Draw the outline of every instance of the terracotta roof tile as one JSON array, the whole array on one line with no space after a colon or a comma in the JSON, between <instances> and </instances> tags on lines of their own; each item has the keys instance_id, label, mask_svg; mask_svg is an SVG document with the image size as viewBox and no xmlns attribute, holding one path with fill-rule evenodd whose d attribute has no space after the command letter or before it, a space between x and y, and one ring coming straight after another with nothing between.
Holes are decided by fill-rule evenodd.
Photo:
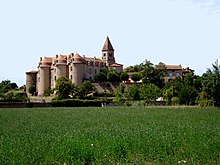
<instances>
[{"instance_id":1,"label":"terracotta roof tile","mask_svg":"<svg viewBox=\"0 0 220 165\"><path fill-rule=\"evenodd\" d=\"M88 61L93 61L102 62L102 59L98 58L86 57L85 56L85 60Z\"/></svg>"},{"instance_id":2,"label":"terracotta roof tile","mask_svg":"<svg viewBox=\"0 0 220 165\"><path fill-rule=\"evenodd\" d=\"M182 70L183 69L181 65L165 65L165 68L168 70Z\"/></svg>"},{"instance_id":3,"label":"terracotta roof tile","mask_svg":"<svg viewBox=\"0 0 220 165\"><path fill-rule=\"evenodd\" d=\"M124 66L122 64L114 63L115 64L111 64L110 67L117 67Z\"/></svg>"}]
</instances>

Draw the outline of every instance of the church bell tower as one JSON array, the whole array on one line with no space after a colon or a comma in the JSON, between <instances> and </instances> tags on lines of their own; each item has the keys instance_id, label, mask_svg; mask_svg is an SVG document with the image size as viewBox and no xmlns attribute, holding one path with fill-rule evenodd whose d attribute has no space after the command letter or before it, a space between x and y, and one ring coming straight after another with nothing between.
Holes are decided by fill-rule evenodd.
<instances>
[{"instance_id":1,"label":"church bell tower","mask_svg":"<svg viewBox=\"0 0 220 165\"><path fill-rule=\"evenodd\" d=\"M112 45L110 41L108 35L105 41L104 45L102 49L102 58L105 63L106 61L106 65L109 67L110 65L115 63L114 50Z\"/></svg>"}]
</instances>

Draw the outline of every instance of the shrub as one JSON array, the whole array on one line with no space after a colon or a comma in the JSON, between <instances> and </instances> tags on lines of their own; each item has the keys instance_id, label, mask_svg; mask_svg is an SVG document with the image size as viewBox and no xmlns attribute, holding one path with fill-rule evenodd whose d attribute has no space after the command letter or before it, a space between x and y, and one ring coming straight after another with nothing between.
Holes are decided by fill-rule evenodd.
<instances>
[{"instance_id":1,"label":"shrub","mask_svg":"<svg viewBox=\"0 0 220 165\"><path fill-rule=\"evenodd\" d=\"M43 94L43 96L47 97L51 95L52 93L53 95L54 90L50 88L49 88L45 90Z\"/></svg>"},{"instance_id":2,"label":"shrub","mask_svg":"<svg viewBox=\"0 0 220 165\"><path fill-rule=\"evenodd\" d=\"M203 100L199 100L198 103L199 106L202 107L214 106L214 101L210 99L201 99Z\"/></svg>"},{"instance_id":3,"label":"shrub","mask_svg":"<svg viewBox=\"0 0 220 165\"><path fill-rule=\"evenodd\" d=\"M36 87L33 85L31 85L28 89L28 91L31 95L32 93L32 97L36 91Z\"/></svg>"}]
</instances>

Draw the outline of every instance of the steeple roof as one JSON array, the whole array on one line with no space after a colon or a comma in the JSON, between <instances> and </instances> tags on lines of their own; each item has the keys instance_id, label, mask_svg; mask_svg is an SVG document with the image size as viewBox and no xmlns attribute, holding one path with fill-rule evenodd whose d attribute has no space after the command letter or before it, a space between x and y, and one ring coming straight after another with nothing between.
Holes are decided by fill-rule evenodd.
<instances>
[{"instance_id":1,"label":"steeple roof","mask_svg":"<svg viewBox=\"0 0 220 165\"><path fill-rule=\"evenodd\" d=\"M110 50L114 51L113 47L110 41L108 35L107 37L103 47L102 51L106 51Z\"/></svg>"}]
</instances>

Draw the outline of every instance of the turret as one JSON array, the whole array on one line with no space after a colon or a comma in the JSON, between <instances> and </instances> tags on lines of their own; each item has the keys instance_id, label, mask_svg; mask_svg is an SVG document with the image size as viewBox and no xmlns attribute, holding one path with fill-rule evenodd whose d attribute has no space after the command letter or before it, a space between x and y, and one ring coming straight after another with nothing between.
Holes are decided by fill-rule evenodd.
<instances>
[{"instance_id":1,"label":"turret","mask_svg":"<svg viewBox=\"0 0 220 165\"><path fill-rule=\"evenodd\" d=\"M56 57L56 64L55 66L56 70L55 74L57 79L61 77L67 77L67 60L65 56L60 55L60 56L57 57L56 55L57 59Z\"/></svg>"},{"instance_id":2,"label":"turret","mask_svg":"<svg viewBox=\"0 0 220 165\"><path fill-rule=\"evenodd\" d=\"M37 75L38 71L28 71L30 72L26 72L26 92L28 95L32 95L29 93L29 90L30 86L35 86L33 87L37 88L37 83L36 85L37 80L35 79L37 79Z\"/></svg>"},{"instance_id":3,"label":"turret","mask_svg":"<svg viewBox=\"0 0 220 165\"><path fill-rule=\"evenodd\" d=\"M41 60L39 64L38 78L37 82L38 80L38 95L43 95L44 91L50 87L50 71L52 60L52 58L43 57L45 58L41 58Z\"/></svg>"},{"instance_id":4,"label":"turret","mask_svg":"<svg viewBox=\"0 0 220 165\"><path fill-rule=\"evenodd\" d=\"M75 53L73 57L73 61L71 66L69 67L71 67L69 75L70 75L70 80L72 77L72 82L77 85L80 85L82 82L85 74L85 70L86 60L77 53Z\"/></svg>"}]
</instances>

